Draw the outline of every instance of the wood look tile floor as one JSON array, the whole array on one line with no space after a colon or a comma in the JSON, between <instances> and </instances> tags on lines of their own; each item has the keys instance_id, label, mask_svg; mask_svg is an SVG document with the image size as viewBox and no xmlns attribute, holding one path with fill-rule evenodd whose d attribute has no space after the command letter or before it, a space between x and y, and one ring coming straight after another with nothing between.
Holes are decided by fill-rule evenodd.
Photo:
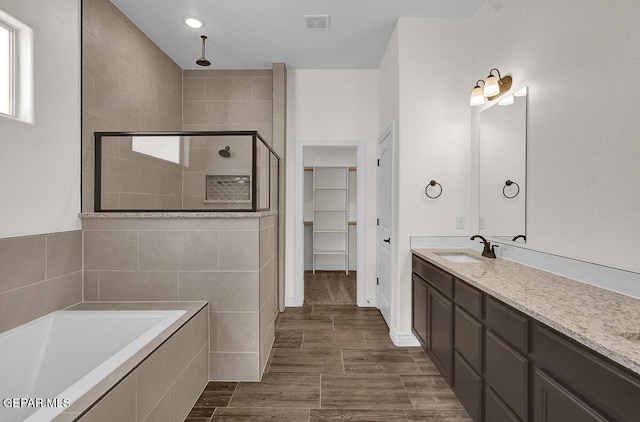
<instances>
[{"instance_id":1,"label":"wood look tile floor","mask_svg":"<svg viewBox=\"0 0 640 422\"><path fill-rule=\"evenodd\" d=\"M194 406L185 422L331 422L340 421L363 422L471 422L466 412L421 348L397 348L390 340L387 327L379 311L373 308L361 308L351 305L308 305L300 308L290 308L278 316L275 341L261 382L210 382Z\"/></svg>"}]
</instances>

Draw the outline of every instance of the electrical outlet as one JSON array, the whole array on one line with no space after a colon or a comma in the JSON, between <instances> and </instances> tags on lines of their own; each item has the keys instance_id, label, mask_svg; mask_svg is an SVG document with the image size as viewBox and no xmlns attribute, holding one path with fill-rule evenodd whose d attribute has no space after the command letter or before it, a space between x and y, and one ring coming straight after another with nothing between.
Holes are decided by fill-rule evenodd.
<instances>
[{"instance_id":1,"label":"electrical outlet","mask_svg":"<svg viewBox=\"0 0 640 422\"><path fill-rule=\"evenodd\" d=\"M456 229L464 229L465 225L465 217L463 216L457 216L456 219Z\"/></svg>"},{"instance_id":2,"label":"electrical outlet","mask_svg":"<svg viewBox=\"0 0 640 422\"><path fill-rule=\"evenodd\" d=\"M480 216L479 219L479 229L484 229L485 227L485 218L484 216Z\"/></svg>"}]
</instances>

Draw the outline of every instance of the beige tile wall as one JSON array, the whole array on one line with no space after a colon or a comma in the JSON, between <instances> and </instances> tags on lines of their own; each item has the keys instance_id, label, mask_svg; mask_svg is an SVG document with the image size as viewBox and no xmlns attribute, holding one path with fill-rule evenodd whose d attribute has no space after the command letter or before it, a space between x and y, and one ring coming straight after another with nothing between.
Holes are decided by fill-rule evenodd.
<instances>
[{"instance_id":1,"label":"beige tile wall","mask_svg":"<svg viewBox=\"0 0 640 422\"><path fill-rule=\"evenodd\" d=\"M113 389L104 398L79 420L85 422L137 421L143 422L160 421L180 422L184 420L207 383L208 379L207 308L204 308Z\"/></svg>"},{"instance_id":2,"label":"beige tile wall","mask_svg":"<svg viewBox=\"0 0 640 422\"><path fill-rule=\"evenodd\" d=\"M225 131L246 130L257 130L267 143L272 144L273 107L272 103L273 93L273 69L261 69L259 70L185 70L183 82L184 90L183 113L183 130Z\"/></svg>"},{"instance_id":3,"label":"beige tile wall","mask_svg":"<svg viewBox=\"0 0 640 422\"><path fill-rule=\"evenodd\" d=\"M209 380L259 380L264 366L260 360L266 361L273 340L274 298L275 216L270 216L263 222L258 218L207 218L145 219L83 218L84 253L85 301L208 301L210 330L209 359Z\"/></svg>"},{"instance_id":4,"label":"beige tile wall","mask_svg":"<svg viewBox=\"0 0 640 422\"><path fill-rule=\"evenodd\" d=\"M82 300L82 235L80 230L74 231L0 239L0 333L54 311L76 304Z\"/></svg>"},{"instance_id":5,"label":"beige tile wall","mask_svg":"<svg viewBox=\"0 0 640 422\"><path fill-rule=\"evenodd\" d=\"M189 147L190 155L189 165L184 167L183 171L184 201L184 209L251 209L251 203L245 204L214 204L204 203L206 175L252 175L252 136L220 136L196 137L190 137ZM226 147L230 147L231 156L223 159L218 152Z\"/></svg>"},{"instance_id":6,"label":"beige tile wall","mask_svg":"<svg viewBox=\"0 0 640 422\"><path fill-rule=\"evenodd\" d=\"M260 288L259 297L260 307L260 336L259 340L260 344L260 370L264 371L271 348L275 337L275 320L277 312L276 306L277 284L277 262L276 258L277 246L277 216L268 216L260 219L260 238L259 242L260 248L259 252L260 270L259 282Z\"/></svg>"},{"instance_id":7,"label":"beige tile wall","mask_svg":"<svg viewBox=\"0 0 640 422\"><path fill-rule=\"evenodd\" d=\"M182 130L182 70L108 0L83 0L83 58L82 141L83 175L83 211L93 211L94 155L93 131ZM106 202L103 207L118 205L124 207L164 208L177 201L178 192L155 192L140 185L145 176L162 178L174 186L180 185L180 173L155 162L135 159L129 150L128 154L121 151L113 155L111 163L122 170L121 177L112 184L112 193L105 196ZM129 184L135 180L137 185Z\"/></svg>"}]
</instances>

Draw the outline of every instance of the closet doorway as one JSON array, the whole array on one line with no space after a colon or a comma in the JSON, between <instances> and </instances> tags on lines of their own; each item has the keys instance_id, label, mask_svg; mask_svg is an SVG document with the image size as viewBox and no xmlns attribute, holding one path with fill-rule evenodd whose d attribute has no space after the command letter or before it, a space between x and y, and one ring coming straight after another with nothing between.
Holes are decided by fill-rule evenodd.
<instances>
[{"instance_id":1,"label":"closet doorway","mask_svg":"<svg viewBox=\"0 0 640 422\"><path fill-rule=\"evenodd\" d=\"M357 305L358 249L358 203L358 149L354 147L341 147L309 146L303 148L304 183L303 192L304 255L304 304L313 305Z\"/></svg>"}]
</instances>

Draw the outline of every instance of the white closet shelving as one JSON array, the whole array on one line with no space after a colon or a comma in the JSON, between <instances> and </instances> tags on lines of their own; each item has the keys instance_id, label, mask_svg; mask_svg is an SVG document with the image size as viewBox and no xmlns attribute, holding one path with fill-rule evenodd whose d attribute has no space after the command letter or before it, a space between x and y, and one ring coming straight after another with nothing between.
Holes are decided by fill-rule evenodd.
<instances>
[{"instance_id":1,"label":"white closet shelving","mask_svg":"<svg viewBox=\"0 0 640 422\"><path fill-rule=\"evenodd\" d=\"M349 229L348 224L349 188L349 167L313 167L313 273L315 274L318 257L323 255L344 256L344 271L348 275L349 255Z\"/></svg>"}]
</instances>

